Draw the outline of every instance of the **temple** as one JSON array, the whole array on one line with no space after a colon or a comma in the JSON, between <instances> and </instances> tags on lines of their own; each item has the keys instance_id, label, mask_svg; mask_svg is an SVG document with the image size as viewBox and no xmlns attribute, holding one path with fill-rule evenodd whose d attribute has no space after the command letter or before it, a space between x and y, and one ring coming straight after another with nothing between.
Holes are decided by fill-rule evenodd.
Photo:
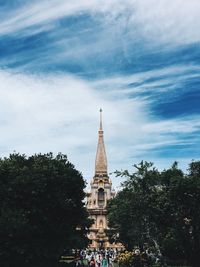
<instances>
[{"instance_id":1,"label":"temple","mask_svg":"<svg viewBox=\"0 0 200 267\"><path fill-rule=\"evenodd\" d=\"M122 246L119 244L110 244L107 234L109 230L107 218L106 216L107 212L107 201L115 196L115 192L112 188L112 182L108 176L106 151L105 148L102 121L102 109L100 109L100 124L98 134L98 142L96 155L95 166L95 173L93 178L91 182L91 190L87 194L87 209L91 218L95 221L94 222L90 229L88 236L91 242L89 247L92 249L98 249L115 248Z\"/></svg>"}]
</instances>

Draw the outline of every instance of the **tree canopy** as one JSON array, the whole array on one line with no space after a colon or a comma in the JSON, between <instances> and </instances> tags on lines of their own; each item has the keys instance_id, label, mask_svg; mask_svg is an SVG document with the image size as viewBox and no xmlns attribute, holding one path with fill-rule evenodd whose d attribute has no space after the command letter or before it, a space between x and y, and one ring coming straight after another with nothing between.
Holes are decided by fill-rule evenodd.
<instances>
[{"instance_id":1,"label":"tree canopy","mask_svg":"<svg viewBox=\"0 0 200 267\"><path fill-rule=\"evenodd\" d=\"M151 163L143 162L135 166L136 172L131 173L127 171L120 172L116 172L117 176L123 176L127 178L122 185L122 190L118 192L117 196L109 202L108 211L108 217L111 228L115 229L118 233L118 241L120 241L130 250L137 246L141 249L150 248L170 260L177 261L183 261L197 267L199 263L198 254L200 246L200 161L192 162L189 166L188 173L184 174L178 167L177 161L168 170L158 171Z\"/></svg>"},{"instance_id":2,"label":"tree canopy","mask_svg":"<svg viewBox=\"0 0 200 267\"><path fill-rule=\"evenodd\" d=\"M12 154L7 158L0 159L0 252L1 266L56 266L59 258L66 249L76 247L82 247L87 244L86 231L90 224L87 212L84 206L83 200L85 196L84 191L85 183L81 174L68 160L66 155L60 154L54 157L52 153L42 155L40 154L28 157L24 155L16 154Z\"/></svg>"}]
</instances>

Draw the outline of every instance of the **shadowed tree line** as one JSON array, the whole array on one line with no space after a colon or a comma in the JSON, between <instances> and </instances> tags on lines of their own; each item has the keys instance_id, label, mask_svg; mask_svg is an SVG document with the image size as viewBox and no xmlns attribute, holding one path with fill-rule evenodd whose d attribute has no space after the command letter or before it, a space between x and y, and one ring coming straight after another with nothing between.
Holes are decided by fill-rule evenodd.
<instances>
[{"instance_id":1,"label":"shadowed tree line","mask_svg":"<svg viewBox=\"0 0 200 267\"><path fill-rule=\"evenodd\" d=\"M85 195L84 191L85 183L81 174L74 167L62 153L54 157L52 153L42 155L41 154L28 157L24 155L17 154L13 154L6 158L0 159L0 265L3 267L35 266L34 267L57 266L60 257L66 249L84 247L87 245L86 230L90 225L90 221L83 202Z\"/></svg>"},{"instance_id":2,"label":"shadowed tree line","mask_svg":"<svg viewBox=\"0 0 200 267\"><path fill-rule=\"evenodd\" d=\"M0 158L0 266L5 267L25 266L36 267L44 266L53 267L57 266L61 255L67 250L73 248L82 248L87 246L88 240L86 236L87 230L91 224L83 201L85 197L84 189L86 184L82 176L68 160L66 155L60 154L56 156L50 153L45 155L39 154L28 157L20 154L12 154L7 158ZM116 171L116 176L125 176L125 182L115 198L108 203L108 216L111 228L116 231L110 231L111 240L117 240L123 243L129 251L137 247L142 251L148 250L158 255L169 262L184 263L189 264L195 267L199 266L200 232L200 162L191 162L187 173L183 173L175 162L170 169L159 171L151 163L143 162L135 166L136 170L133 174L126 170L121 172Z\"/></svg>"},{"instance_id":3,"label":"shadowed tree line","mask_svg":"<svg viewBox=\"0 0 200 267\"><path fill-rule=\"evenodd\" d=\"M200 161L193 162L189 165L188 172L184 173L178 168L178 164L175 162L170 169L159 171L150 163L142 161L139 165L134 165L136 171L132 173L126 170L121 172L117 171L115 175L125 177L121 190L114 199L109 202L108 215L110 225L119 235L113 234L111 238L122 242L129 251L137 247L142 251L148 250L153 252L163 259L169 262L183 263L197 267L199 264L200 238Z\"/></svg>"}]
</instances>

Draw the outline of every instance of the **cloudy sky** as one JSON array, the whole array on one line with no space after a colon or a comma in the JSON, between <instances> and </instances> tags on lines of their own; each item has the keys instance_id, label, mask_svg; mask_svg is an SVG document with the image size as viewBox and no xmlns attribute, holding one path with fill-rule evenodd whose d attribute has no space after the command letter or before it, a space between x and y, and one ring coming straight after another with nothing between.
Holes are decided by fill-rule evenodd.
<instances>
[{"instance_id":1,"label":"cloudy sky","mask_svg":"<svg viewBox=\"0 0 200 267\"><path fill-rule=\"evenodd\" d=\"M103 109L105 140L110 172L127 168L143 159L154 162L158 168L168 167L177 159L181 168L186 169L189 162L193 159L199 159L200 141L200 0L194 0L87 0L0 0L0 141L0 156L6 156L14 151L29 154L52 151L66 153L68 157L83 174L86 179L91 179L93 175L99 123L99 107ZM114 184L118 185L119 181L114 178Z\"/></svg>"}]
</instances>

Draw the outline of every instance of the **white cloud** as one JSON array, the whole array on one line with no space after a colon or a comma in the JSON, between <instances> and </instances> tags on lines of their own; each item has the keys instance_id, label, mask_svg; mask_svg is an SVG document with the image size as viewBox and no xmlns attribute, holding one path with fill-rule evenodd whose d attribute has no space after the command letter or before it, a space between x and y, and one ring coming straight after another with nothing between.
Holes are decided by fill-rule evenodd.
<instances>
[{"instance_id":1,"label":"white cloud","mask_svg":"<svg viewBox=\"0 0 200 267\"><path fill-rule=\"evenodd\" d=\"M179 133L191 133L196 131L200 129L200 125L199 116L190 117L192 116L188 117L186 117L178 119L174 119L157 122L151 123L149 123L143 126L143 130L147 133L145 134L150 134L161 133L159 134L166 133L170 134Z\"/></svg>"},{"instance_id":2,"label":"white cloud","mask_svg":"<svg viewBox=\"0 0 200 267\"><path fill-rule=\"evenodd\" d=\"M0 82L2 85L0 89L0 109L1 155L3 156L15 150L26 154L51 151L67 153L76 166L87 176L93 174L94 162L97 139L97 134L99 119L98 109L102 107L104 111L104 116L106 132L106 143L122 134L125 138L129 135L126 130L130 122L129 116L133 111L135 115L142 117L141 104L136 102L134 106L129 100L117 100L113 102L102 95L93 90L89 84L73 76L65 75L54 77L50 76L30 76L23 74L17 74L0 71ZM140 120L136 116L135 121Z\"/></svg>"},{"instance_id":3,"label":"white cloud","mask_svg":"<svg viewBox=\"0 0 200 267\"><path fill-rule=\"evenodd\" d=\"M200 41L200 33L198 29L200 28L200 0L194 0L187 1L179 0L175 0L171 1L167 0L104 0L87 0L81 1L75 0L71 1L55 0L48 1L46 0L32 2L20 9L11 11L6 17L5 15L1 24L0 34L16 33L19 30L32 26L38 26L41 30L45 30L44 24L50 24L63 17L73 15L78 15L83 12L87 12L94 16L98 15L102 16L101 23L105 25L107 29L112 27L112 33L115 26L118 31L122 30L123 38L125 41L132 40L134 43L135 37L135 33L141 37L147 39L153 43L181 44L188 43L192 43ZM124 49L125 53L127 48L125 43Z\"/></svg>"},{"instance_id":4,"label":"white cloud","mask_svg":"<svg viewBox=\"0 0 200 267\"><path fill-rule=\"evenodd\" d=\"M28 154L52 151L56 153L60 151L68 154L70 160L74 163L77 168L81 170L86 178L91 178L93 174L95 156L97 141L97 133L99 121L99 115L98 110L100 106L104 109L103 119L104 117L105 140L108 157L110 172L116 169L127 168L134 162L136 162L153 149L159 147L161 148L170 144L180 144L180 138L175 134L193 133L200 127L199 118L192 118L163 121L155 121L149 116L148 105L145 101L137 99L129 99L124 97L120 97L115 93L95 90L93 83L87 82L70 75L58 75L54 77L50 75L40 76L30 76L23 74L17 74L1 71L0 74L0 123L1 141L0 152L1 156L7 155L15 150L18 152Z\"/></svg>"},{"instance_id":5,"label":"white cloud","mask_svg":"<svg viewBox=\"0 0 200 267\"><path fill-rule=\"evenodd\" d=\"M114 1L108 1L106 4L106 1L95 1L91 0L81 1L75 0L71 1L53 0L50 1L46 0L41 1L36 1L26 5L22 8L12 11L11 10L12 17L6 17L2 23L0 31L2 34L12 32L28 27L42 24L43 23L49 23L50 21L54 21L58 19L63 17L68 16L75 14L80 14L80 12L97 12L107 10L106 5L107 7L111 6Z\"/></svg>"},{"instance_id":6,"label":"white cloud","mask_svg":"<svg viewBox=\"0 0 200 267\"><path fill-rule=\"evenodd\" d=\"M200 22L199 18L200 14L200 1L198 0L185 1L181 0L167 1L169 0L162 0L158 1L154 0L148 0L144 1L135 1L136 7L136 20L139 25L139 28L142 28L142 34L146 35L148 39L157 40L160 42L175 44L182 44L200 41L200 33L198 30L200 27Z\"/></svg>"},{"instance_id":7,"label":"white cloud","mask_svg":"<svg viewBox=\"0 0 200 267\"><path fill-rule=\"evenodd\" d=\"M200 67L197 65L188 64L186 65L182 65L175 65L168 67L161 67L163 68L153 70L140 72L129 75L119 75L98 80L93 82L93 86L98 89L104 89L109 90L111 97L115 93L121 98L126 98L130 96L134 96L140 99L140 101L144 100L153 101L161 101L166 101L166 98L163 98L163 93L167 93L166 96L169 100L170 96L173 99L186 91L188 91L191 89L188 87L180 85L189 80L194 78L198 78L200 74ZM156 93L156 99L150 96L150 97L143 94L149 92L155 95Z\"/></svg>"}]
</instances>

